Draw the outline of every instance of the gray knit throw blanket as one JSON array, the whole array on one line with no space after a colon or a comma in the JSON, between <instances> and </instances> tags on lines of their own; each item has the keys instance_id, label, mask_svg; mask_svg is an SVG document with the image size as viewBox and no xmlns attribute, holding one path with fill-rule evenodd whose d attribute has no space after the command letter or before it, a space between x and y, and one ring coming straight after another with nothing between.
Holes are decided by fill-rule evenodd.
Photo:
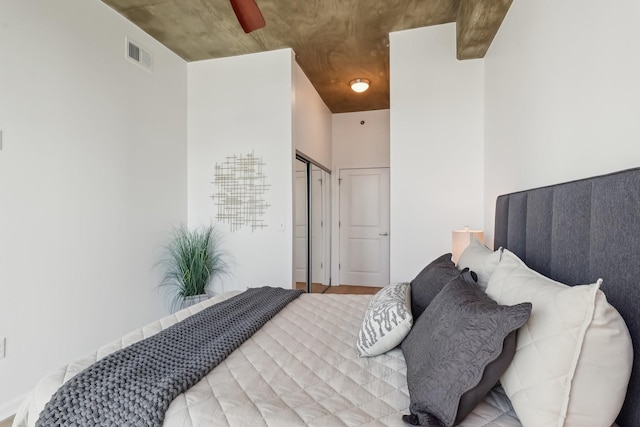
<instances>
[{"instance_id":1,"label":"gray knit throw blanket","mask_svg":"<svg viewBox=\"0 0 640 427\"><path fill-rule=\"evenodd\" d=\"M105 426L161 426L167 409L174 398L198 382L270 319L303 292L278 288L263 287L250 289L241 294L207 308L152 336L107 356L73 377L56 392L41 413L35 426L73 426L82 427Z\"/></svg>"}]
</instances>

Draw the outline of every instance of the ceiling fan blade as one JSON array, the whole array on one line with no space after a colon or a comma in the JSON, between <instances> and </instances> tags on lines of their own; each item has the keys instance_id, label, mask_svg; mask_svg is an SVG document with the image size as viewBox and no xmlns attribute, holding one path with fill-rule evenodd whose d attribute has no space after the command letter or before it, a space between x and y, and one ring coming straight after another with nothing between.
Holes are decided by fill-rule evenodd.
<instances>
[{"instance_id":1,"label":"ceiling fan blade","mask_svg":"<svg viewBox=\"0 0 640 427\"><path fill-rule=\"evenodd\" d=\"M253 31L265 27L265 21L263 16L255 1L256 0L230 0L233 9L241 26L246 33L249 33Z\"/></svg>"}]
</instances>

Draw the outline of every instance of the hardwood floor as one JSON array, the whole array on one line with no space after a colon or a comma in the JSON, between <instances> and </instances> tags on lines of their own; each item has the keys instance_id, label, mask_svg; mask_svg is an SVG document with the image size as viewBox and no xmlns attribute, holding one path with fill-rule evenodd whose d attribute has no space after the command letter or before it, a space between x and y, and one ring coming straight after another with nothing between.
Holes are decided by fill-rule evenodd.
<instances>
[{"instance_id":1,"label":"hardwood floor","mask_svg":"<svg viewBox=\"0 0 640 427\"><path fill-rule=\"evenodd\" d=\"M377 287L361 286L347 285L331 286L327 286L313 282L312 287L312 293L339 294L374 294L378 292L381 288ZM296 289L306 289L305 283L298 282L296 285Z\"/></svg>"}]
</instances>

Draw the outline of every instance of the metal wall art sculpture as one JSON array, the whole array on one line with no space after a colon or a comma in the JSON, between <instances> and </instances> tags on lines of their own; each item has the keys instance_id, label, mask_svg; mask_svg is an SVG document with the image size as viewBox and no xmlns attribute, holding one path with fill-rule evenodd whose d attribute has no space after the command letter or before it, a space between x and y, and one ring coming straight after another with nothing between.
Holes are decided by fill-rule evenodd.
<instances>
[{"instance_id":1,"label":"metal wall art sculpture","mask_svg":"<svg viewBox=\"0 0 640 427\"><path fill-rule=\"evenodd\" d=\"M234 155L226 158L224 162L215 164L215 171L213 184L217 185L217 191L211 196L216 206L216 220L229 225L232 233L245 226L253 231L265 228L269 226L264 222L264 216L269 205L263 196L270 186L263 171L264 161L252 153L245 155Z\"/></svg>"}]
</instances>

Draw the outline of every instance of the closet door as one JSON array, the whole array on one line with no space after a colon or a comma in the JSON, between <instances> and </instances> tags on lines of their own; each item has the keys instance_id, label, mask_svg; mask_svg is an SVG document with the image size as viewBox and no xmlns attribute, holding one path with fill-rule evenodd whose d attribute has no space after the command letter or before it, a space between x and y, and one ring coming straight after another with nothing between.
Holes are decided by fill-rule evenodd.
<instances>
[{"instance_id":1,"label":"closet door","mask_svg":"<svg viewBox=\"0 0 640 427\"><path fill-rule=\"evenodd\" d=\"M305 158L297 157L295 171L294 183L295 190L294 211L295 227L294 260L294 287L298 289L304 289L308 292L323 292L330 286L331 232L331 209L330 172L317 165Z\"/></svg>"},{"instance_id":2,"label":"closet door","mask_svg":"<svg viewBox=\"0 0 640 427\"><path fill-rule=\"evenodd\" d=\"M307 239L307 220L308 216L307 209L307 164L297 159L295 163L294 180L294 204L294 272L295 288L300 289L307 289L307 268L308 248Z\"/></svg>"}]
</instances>

